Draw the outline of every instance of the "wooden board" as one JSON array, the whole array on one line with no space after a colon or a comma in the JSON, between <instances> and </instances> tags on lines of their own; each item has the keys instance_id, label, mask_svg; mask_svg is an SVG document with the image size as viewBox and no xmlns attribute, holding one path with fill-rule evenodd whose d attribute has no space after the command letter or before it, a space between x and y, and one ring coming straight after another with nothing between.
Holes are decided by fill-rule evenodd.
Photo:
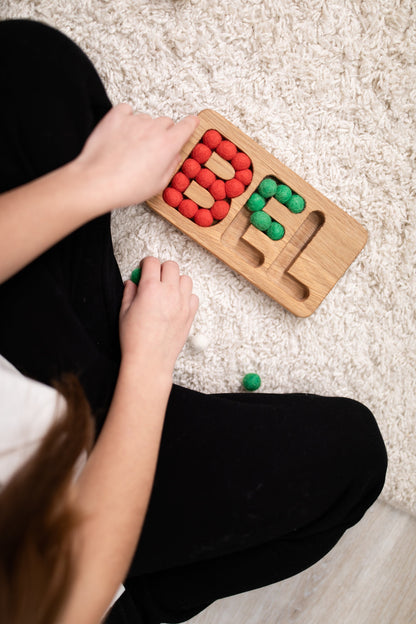
<instances>
[{"instance_id":1,"label":"wooden board","mask_svg":"<svg viewBox=\"0 0 416 624\"><path fill-rule=\"evenodd\" d=\"M253 176L251 182L240 196L229 199L230 208L226 217L208 227L201 227L164 201L162 193L146 202L150 207L295 315L305 317L312 314L360 252L366 243L367 233L364 227L222 116L214 110L204 110L199 114L200 124L182 151L182 158L178 171L208 129L216 129L222 136L223 140L229 140L250 158ZM246 202L257 189L262 180L269 177L286 186L306 201L302 212L295 214L271 196L262 210L285 228L284 238L275 241L250 223L251 212L246 206ZM234 177L235 171L230 162L221 157L214 151L203 167L211 170L219 179L228 180ZM208 189L204 188L193 179L187 189L183 193L183 197L194 200L201 208L210 209L215 201Z\"/></svg>"}]
</instances>

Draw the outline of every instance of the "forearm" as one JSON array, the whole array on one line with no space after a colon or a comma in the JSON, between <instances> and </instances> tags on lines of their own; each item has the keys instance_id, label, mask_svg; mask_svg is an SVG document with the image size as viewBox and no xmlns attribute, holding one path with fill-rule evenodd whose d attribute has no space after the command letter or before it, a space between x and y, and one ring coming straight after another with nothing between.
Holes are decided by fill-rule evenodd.
<instances>
[{"instance_id":1,"label":"forearm","mask_svg":"<svg viewBox=\"0 0 416 624\"><path fill-rule=\"evenodd\" d=\"M126 575L140 535L152 489L165 413L171 387L171 375L147 369L146 362L138 362L136 367L122 365L112 404L103 429L77 485L77 505L85 519L76 534L75 552L77 563L77 577L63 622L99 622L118 587Z\"/></svg>"},{"instance_id":2,"label":"forearm","mask_svg":"<svg viewBox=\"0 0 416 624\"><path fill-rule=\"evenodd\" d=\"M0 195L0 283L6 280L57 242L104 210L105 207L99 205L92 189L92 183L75 160L64 166L31 182Z\"/></svg>"},{"instance_id":3,"label":"forearm","mask_svg":"<svg viewBox=\"0 0 416 624\"><path fill-rule=\"evenodd\" d=\"M199 122L197 117L188 117L176 124L168 118L152 119L146 115L133 115L130 106L123 104L112 108L98 124L87 140L80 154L68 164L27 184L0 195L0 283L7 279L58 241L94 217L112 210L144 201L161 191L168 182L180 161L179 152L189 138Z\"/></svg>"}]
</instances>

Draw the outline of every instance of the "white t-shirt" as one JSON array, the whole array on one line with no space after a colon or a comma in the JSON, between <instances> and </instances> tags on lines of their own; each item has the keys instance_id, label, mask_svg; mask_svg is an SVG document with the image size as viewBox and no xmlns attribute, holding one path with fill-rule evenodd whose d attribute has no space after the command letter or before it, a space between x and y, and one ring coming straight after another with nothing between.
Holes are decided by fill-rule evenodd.
<instances>
[{"instance_id":1,"label":"white t-shirt","mask_svg":"<svg viewBox=\"0 0 416 624\"><path fill-rule=\"evenodd\" d=\"M38 448L43 438L53 423L64 414L66 406L66 401L54 388L28 378L23 375L0 354L0 491L13 475L34 453ZM79 457L74 470L74 481L78 477L85 465L87 457L86 450ZM109 609L123 592L125 588L121 585L109 607Z\"/></svg>"}]
</instances>

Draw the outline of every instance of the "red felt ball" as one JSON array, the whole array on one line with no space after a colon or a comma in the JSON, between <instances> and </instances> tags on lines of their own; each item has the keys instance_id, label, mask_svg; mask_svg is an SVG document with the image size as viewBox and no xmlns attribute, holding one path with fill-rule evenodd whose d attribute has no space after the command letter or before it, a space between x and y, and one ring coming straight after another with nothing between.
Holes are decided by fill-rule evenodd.
<instances>
[{"instance_id":1,"label":"red felt ball","mask_svg":"<svg viewBox=\"0 0 416 624\"><path fill-rule=\"evenodd\" d=\"M181 192L184 192L188 186L189 186L190 182L189 178L183 173L179 171L179 172L174 175L171 182L171 186L175 189Z\"/></svg>"},{"instance_id":2,"label":"red felt ball","mask_svg":"<svg viewBox=\"0 0 416 624\"><path fill-rule=\"evenodd\" d=\"M203 143L208 146L211 150L215 150L219 144L222 140L222 136L221 135L218 131L212 129L207 131L206 131L202 139Z\"/></svg>"},{"instance_id":3,"label":"red felt ball","mask_svg":"<svg viewBox=\"0 0 416 624\"><path fill-rule=\"evenodd\" d=\"M213 221L213 217L210 210L202 208L199 208L194 217L194 220L197 225L204 227L208 227L212 225Z\"/></svg>"},{"instance_id":4,"label":"red felt ball","mask_svg":"<svg viewBox=\"0 0 416 624\"><path fill-rule=\"evenodd\" d=\"M194 148L191 153L191 157L199 163L203 164L211 157L212 151L208 146L202 143L198 143Z\"/></svg>"},{"instance_id":5,"label":"red felt ball","mask_svg":"<svg viewBox=\"0 0 416 624\"><path fill-rule=\"evenodd\" d=\"M251 183L253 176L253 172L249 169L244 169L235 172L235 178L241 182L246 186L247 186Z\"/></svg>"},{"instance_id":6,"label":"red felt ball","mask_svg":"<svg viewBox=\"0 0 416 624\"><path fill-rule=\"evenodd\" d=\"M226 196L225 183L223 180L217 179L209 188L210 193L211 193L215 200L221 200L225 199Z\"/></svg>"},{"instance_id":7,"label":"red felt ball","mask_svg":"<svg viewBox=\"0 0 416 624\"><path fill-rule=\"evenodd\" d=\"M191 158L187 158L184 162L181 169L184 174L189 178L191 179L195 177L199 172L201 169L201 165L195 160Z\"/></svg>"},{"instance_id":8,"label":"red felt ball","mask_svg":"<svg viewBox=\"0 0 416 624\"><path fill-rule=\"evenodd\" d=\"M195 181L203 187L206 188L210 187L216 179L216 175L211 171L209 169L203 168L202 168L195 178Z\"/></svg>"},{"instance_id":9,"label":"red felt ball","mask_svg":"<svg viewBox=\"0 0 416 624\"><path fill-rule=\"evenodd\" d=\"M251 164L251 160L250 159L246 154L242 152L238 152L232 159L231 161L231 165L233 166L236 171L241 170L247 169L249 168Z\"/></svg>"},{"instance_id":10,"label":"red felt ball","mask_svg":"<svg viewBox=\"0 0 416 624\"><path fill-rule=\"evenodd\" d=\"M245 188L244 184L235 178L234 179L228 180L226 181L225 186L226 193L227 197L232 198L238 197L240 195L244 192Z\"/></svg>"},{"instance_id":11,"label":"red felt ball","mask_svg":"<svg viewBox=\"0 0 416 624\"><path fill-rule=\"evenodd\" d=\"M228 213L230 208L230 204L226 201L222 200L219 200L214 203L211 209L211 213L214 219L218 220L222 220Z\"/></svg>"},{"instance_id":12,"label":"red felt ball","mask_svg":"<svg viewBox=\"0 0 416 624\"><path fill-rule=\"evenodd\" d=\"M237 148L234 143L228 140L222 140L216 149L217 154L226 160L231 160L237 153Z\"/></svg>"},{"instance_id":13,"label":"red felt ball","mask_svg":"<svg viewBox=\"0 0 416 624\"><path fill-rule=\"evenodd\" d=\"M169 187L168 187L164 190L163 194L163 198L166 203L173 207L178 207L183 198L183 195L176 189Z\"/></svg>"},{"instance_id":14,"label":"red felt ball","mask_svg":"<svg viewBox=\"0 0 416 624\"><path fill-rule=\"evenodd\" d=\"M193 200L189 199L183 199L180 203L178 209L180 213L184 216L188 218L192 219L198 210L198 205Z\"/></svg>"}]
</instances>

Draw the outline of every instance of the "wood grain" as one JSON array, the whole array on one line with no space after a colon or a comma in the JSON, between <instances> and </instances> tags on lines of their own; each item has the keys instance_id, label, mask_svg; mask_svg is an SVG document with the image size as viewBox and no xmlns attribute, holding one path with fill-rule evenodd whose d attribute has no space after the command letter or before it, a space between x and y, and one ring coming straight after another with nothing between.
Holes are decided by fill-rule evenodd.
<instances>
[{"instance_id":1,"label":"wood grain","mask_svg":"<svg viewBox=\"0 0 416 624\"><path fill-rule=\"evenodd\" d=\"M214 129L248 155L252 161L253 177L252 182L240 196L232 199L228 216L210 227L201 227L185 217L165 202L162 193L147 202L150 207L297 316L308 316L313 313L366 244L367 231L350 216L218 113L210 109L200 112L200 124L182 151L182 158L178 170L207 130ZM287 185L305 200L305 209L297 215L273 198L267 201L264 211L285 227L285 235L280 241L274 241L250 224L250 212L245 206L246 202L264 178L270 176ZM235 173L231 164L214 152L204 166L210 169L219 177L225 180L231 179ZM210 209L215 201L212 195L193 180L183 196L194 200L201 207Z\"/></svg>"}]
</instances>

